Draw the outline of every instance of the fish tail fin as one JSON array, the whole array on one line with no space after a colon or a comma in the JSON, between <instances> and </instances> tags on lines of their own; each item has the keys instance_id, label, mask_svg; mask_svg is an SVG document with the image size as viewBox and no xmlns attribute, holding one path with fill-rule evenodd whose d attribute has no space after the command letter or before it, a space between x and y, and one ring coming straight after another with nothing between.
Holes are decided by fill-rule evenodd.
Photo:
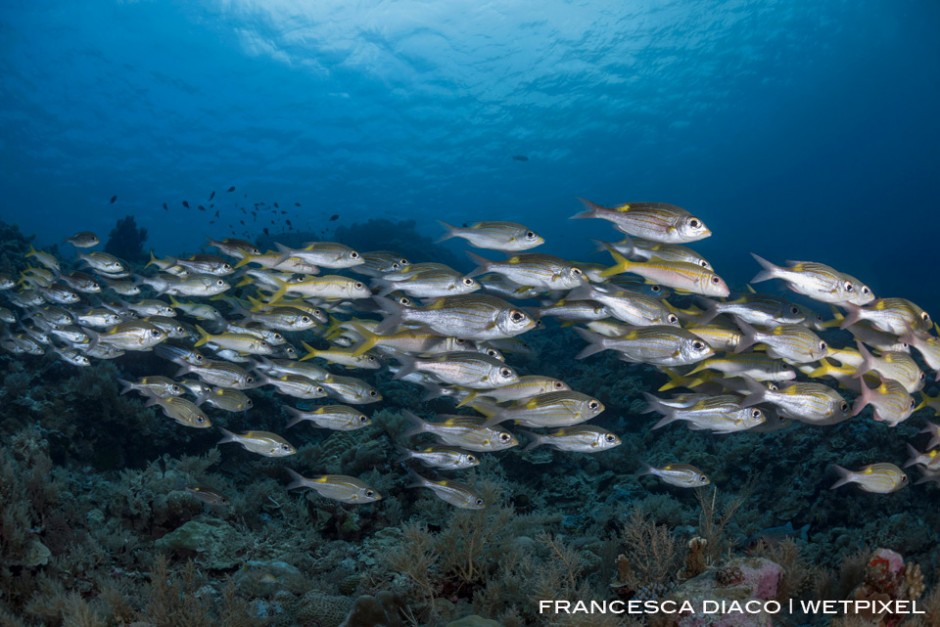
<instances>
[{"instance_id":1,"label":"fish tail fin","mask_svg":"<svg viewBox=\"0 0 940 627\"><path fill-rule=\"evenodd\" d=\"M290 414L295 417L286 425L285 429L289 429L298 424L306 420L304 412L296 408L288 406L287 409Z\"/></svg>"},{"instance_id":2,"label":"fish tail fin","mask_svg":"<svg viewBox=\"0 0 940 627\"><path fill-rule=\"evenodd\" d=\"M301 343L304 349L308 351L306 355L300 358L298 361L304 361L312 359L318 355L320 351L316 349L303 340Z\"/></svg>"},{"instance_id":3,"label":"fish tail fin","mask_svg":"<svg viewBox=\"0 0 940 627\"><path fill-rule=\"evenodd\" d=\"M445 233L435 240L435 243L439 243L448 240L457 236L456 234L457 228L441 220L436 221L445 229Z\"/></svg>"},{"instance_id":4,"label":"fish tail fin","mask_svg":"<svg viewBox=\"0 0 940 627\"><path fill-rule=\"evenodd\" d=\"M198 348L198 347L203 345L210 341L211 335L204 329L199 325L195 325L195 327L200 336L200 337L193 345L194 348Z\"/></svg>"},{"instance_id":5,"label":"fish tail fin","mask_svg":"<svg viewBox=\"0 0 940 627\"><path fill-rule=\"evenodd\" d=\"M630 271L628 270L637 263L629 260L617 251L612 248L608 247L608 251L615 260L616 264L601 272L599 276L603 278L607 278Z\"/></svg>"},{"instance_id":6,"label":"fish tail fin","mask_svg":"<svg viewBox=\"0 0 940 627\"><path fill-rule=\"evenodd\" d=\"M594 218L598 216L600 210L605 208L584 198L577 198L586 208L568 219L585 219Z\"/></svg>"},{"instance_id":7,"label":"fish tail fin","mask_svg":"<svg viewBox=\"0 0 940 627\"><path fill-rule=\"evenodd\" d=\"M907 468L918 463L917 460L920 455L920 452L916 450L913 446L908 443L906 447L910 456L903 466L903 468Z\"/></svg>"},{"instance_id":8,"label":"fish tail fin","mask_svg":"<svg viewBox=\"0 0 940 627\"><path fill-rule=\"evenodd\" d=\"M467 250L467 255L473 260L476 265L474 270L465 276L474 277L488 272L492 261Z\"/></svg>"},{"instance_id":9,"label":"fish tail fin","mask_svg":"<svg viewBox=\"0 0 940 627\"><path fill-rule=\"evenodd\" d=\"M266 304L269 306L273 305L281 300L287 292L290 286L287 282L275 277L271 277L279 286L277 290L270 297Z\"/></svg>"},{"instance_id":10,"label":"fish tail fin","mask_svg":"<svg viewBox=\"0 0 940 627\"><path fill-rule=\"evenodd\" d=\"M149 260L145 266L144 267L146 268L151 266L152 265L156 265L158 262L158 260L154 253L153 249L151 248L149 252Z\"/></svg>"},{"instance_id":11,"label":"fish tail fin","mask_svg":"<svg viewBox=\"0 0 940 627\"><path fill-rule=\"evenodd\" d=\"M118 380L122 387L120 394L125 394L132 390L134 386L133 382L123 379L119 378Z\"/></svg>"},{"instance_id":12,"label":"fish tail fin","mask_svg":"<svg viewBox=\"0 0 940 627\"><path fill-rule=\"evenodd\" d=\"M583 328L575 328L574 330L586 341L590 344L579 352L575 359L583 359L589 356L606 350L605 342L606 338L598 334Z\"/></svg>"},{"instance_id":13,"label":"fish tail fin","mask_svg":"<svg viewBox=\"0 0 940 627\"><path fill-rule=\"evenodd\" d=\"M292 478L292 482L287 485L285 489L290 490L303 487L307 487L309 483L309 480L290 468L284 468Z\"/></svg>"},{"instance_id":14,"label":"fish tail fin","mask_svg":"<svg viewBox=\"0 0 940 627\"><path fill-rule=\"evenodd\" d=\"M864 379L860 379L860 391L853 404L851 416L856 416L862 412L866 406L870 404L873 398L873 393L871 388L865 383Z\"/></svg>"},{"instance_id":15,"label":"fish tail fin","mask_svg":"<svg viewBox=\"0 0 940 627\"><path fill-rule=\"evenodd\" d=\"M428 423L413 412L406 409L401 409L401 415L405 420L406 424L411 427L401 435L401 439L407 439L413 437L422 433L427 432Z\"/></svg>"},{"instance_id":16,"label":"fish tail fin","mask_svg":"<svg viewBox=\"0 0 940 627\"><path fill-rule=\"evenodd\" d=\"M355 322L351 322L353 329L362 336L362 340L350 354L354 357L361 356L376 346L379 340L379 335L370 331L361 325Z\"/></svg>"},{"instance_id":17,"label":"fish tail fin","mask_svg":"<svg viewBox=\"0 0 940 627\"><path fill-rule=\"evenodd\" d=\"M397 353L394 357L401 365L397 372L393 376L393 380L399 380L416 371L417 359L410 354L402 353Z\"/></svg>"},{"instance_id":18,"label":"fish tail fin","mask_svg":"<svg viewBox=\"0 0 940 627\"><path fill-rule=\"evenodd\" d=\"M475 390L471 390L465 397L465 398L458 402L456 406L458 408L470 405L473 401L479 397L479 393Z\"/></svg>"},{"instance_id":19,"label":"fish tail fin","mask_svg":"<svg viewBox=\"0 0 940 627\"><path fill-rule=\"evenodd\" d=\"M222 427L218 427L223 434L223 438L216 443L221 444L233 442L237 442L237 436L232 432Z\"/></svg>"},{"instance_id":20,"label":"fish tail fin","mask_svg":"<svg viewBox=\"0 0 940 627\"><path fill-rule=\"evenodd\" d=\"M257 298L253 296L249 295L247 298L251 307L250 312L255 313L263 310L267 306L264 302Z\"/></svg>"},{"instance_id":21,"label":"fish tail fin","mask_svg":"<svg viewBox=\"0 0 940 627\"><path fill-rule=\"evenodd\" d=\"M846 303L842 306L849 311L846 314L839 327L841 329L846 329L859 321L861 318L862 307L849 303Z\"/></svg>"},{"instance_id":22,"label":"fish tail fin","mask_svg":"<svg viewBox=\"0 0 940 627\"><path fill-rule=\"evenodd\" d=\"M387 316L375 329L375 333L380 334L385 334L399 327L402 321L403 306L390 299L379 296L372 297L382 310L386 312Z\"/></svg>"},{"instance_id":23,"label":"fish tail fin","mask_svg":"<svg viewBox=\"0 0 940 627\"><path fill-rule=\"evenodd\" d=\"M703 311L699 315L696 321L699 324L704 325L710 322L721 313L718 308L718 303L710 299L702 297L696 297L694 300L698 306L702 307Z\"/></svg>"},{"instance_id":24,"label":"fish tail fin","mask_svg":"<svg viewBox=\"0 0 940 627\"><path fill-rule=\"evenodd\" d=\"M757 333L756 329L740 318L736 318L735 321L737 325L742 331L742 336L733 350L734 353L740 353L752 347L757 341L756 337Z\"/></svg>"},{"instance_id":25,"label":"fish tail fin","mask_svg":"<svg viewBox=\"0 0 940 627\"><path fill-rule=\"evenodd\" d=\"M742 408L750 407L765 401L768 389L760 383L749 377L742 377L748 393L742 400L740 404Z\"/></svg>"},{"instance_id":26,"label":"fish tail fin","mask_svg":"<svg viewBox=\"0 0 940 627\"><path fill-rule=\"evenodd\" d=\"M640 463L641 469L633 474L637 477L653 474L654 468L650 464L641 461Z\"/></svg>"},{"instance_id":27,"label":"fish tail fin","mask_svg":"<svg viewBox=\"0 0 940 627\"><path fill-rule=\"evenodd\" d=\"M526 435L531 441L522 450L522 452L526 452L531 450L546 443L544 436L531 432L522 430L524 431L519 431Z\"/></svg>"},{"instance_id":28,"label":"fish tail fin","mask_svg":"<svg viewBox=\"0 0 940 627\"><path fill-rule=\"evenodd\" d=\"M874 365L874 358L870 351L865 346L861 341L856 341L857 348L862 357L862 363L858 366L854 377L861 378L866 373L870 372Z\"/></svg>"},{"instance_id":29,"label":"fish tail fin","mask_svg":"<svg viewBox=\"0 0 940 627\"><path fill-rule=\"evenodd\" d=\"M834 464L832 466L839 476L839 479L828 489L833 490L852 482L854 473L844 467Z\"/></svg>"},{"instance_id":30,"label":"fish tail fin","mask_svg":"<svg viewBox=\"0 0 940 627\"><path fill-rule=\"evenodd\" d=\"M252 262L256 255L246 254L233 266L233 269L238 269Z\"/></svg>"},{"instance_id":31,"label":"fish tail fin","mask_svg":"<svg viewBox=\"0 0 940 627\"><path fill-rule=\"evenodd\" d=\"M750 281L751 284L765 281L776 278L780 276L779 272L781 268L767 260L752 252L751 255L763 269Z\"/></svg>"}]
</instances>

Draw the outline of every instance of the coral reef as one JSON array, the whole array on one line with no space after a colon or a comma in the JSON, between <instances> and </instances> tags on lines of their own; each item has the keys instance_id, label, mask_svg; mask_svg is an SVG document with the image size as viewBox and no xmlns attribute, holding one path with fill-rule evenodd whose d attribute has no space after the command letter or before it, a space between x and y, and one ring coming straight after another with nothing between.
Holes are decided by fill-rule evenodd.
<instances>
[{"instance_id":1,"label":"coral reef","mask_svg":"<svg viewBox=\"0 0 940 627\"><path fill-rule=\"evenodd\" d=\"M105 245L105 251L125 261L139 262L145 260L144 244L147 239L147 228L138 227L134 217L129 215L118 220L114 228L110 231L108 240Z\"/></svg>"}]
</instances>

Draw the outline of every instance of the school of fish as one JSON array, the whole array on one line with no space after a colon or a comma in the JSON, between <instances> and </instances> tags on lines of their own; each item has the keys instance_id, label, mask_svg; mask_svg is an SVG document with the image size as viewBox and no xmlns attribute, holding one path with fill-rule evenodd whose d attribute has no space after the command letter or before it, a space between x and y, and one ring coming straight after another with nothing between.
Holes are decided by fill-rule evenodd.
<instances>
[{"instance_id":1,"label":"school of fish","mask_svg":"<svg viewBox=\"0 0 940 627\"><path fill-rule=\"evenodd\" d=\"M751 284L774 280L834 312L828 321L811 308L777 296L750 291L736 296L708 261L686 245L712 235L702 219L673 204L641 202L606 207L584 200L585 210L572 217L607 220L624 238L600 244L613 258L613 266L581 263L531 251L545 240L524 224L496 221L446 228L442 240L459 237L475 248L505 254L501 260L470 253L478 267L468 275L440 263L411 262L397 251L356 251L338 242L320 241L263 252L244 239L210 240L218 255L200 254L189 258L155 257L142 269L94 248L101 243L95 233L81 232L68 239L83 269L72 269L48 252L30 249L19 277L0 276L3 351L26 358L51 352L77 368L135 351L151 351L177 368L173 377L157 374L121 383L183 427L206 429L213 426L205 407L227 412L251 412L253 389L271 386L295 417L279 432L220 430L222 443L235 443L258 455L286 458L297 451L282 433L299 425L350 432L372 424L366 406L382 399L381 391L349 372L387 368L396 379L424 387L427 398L452 398L454 411L431 418L401 407L411 429L400 435L402 464L413 488L425 488L453 507L482 510L487 503L471 488L446 474L478 466L481 456L527 443L525 450L544 445L566 453L599 453L620 445L618 435L589 422L605 410L603 402L552 377L517 373L511 356L527 347L519 337L553 318L573 328L587 342L578 359L611 350L624 362L654 365L669 378L659 391L678 390L669 397L647 393L648 411L661 415L653 430L678 422L717 434L785 429L800 423L821 428L855 418L870 406L872 418L892 428L923 407L940 412L940 400L922 394L929 370L940 374L940 342L928 312L904 298L878 298L857 278L821 263L800 261L777 265L753 254L761 269ZM357 477L325 474L304 475L290 468L290 488L309 488L324 497L353 505L379 501L383 496ZM851 483L868 492L891 493L908 484L907 472L889 460L875 460L860 469L834 468L839 477L832 489ZM930 440L923 451L909 444L910 458L902 467L917 466L921 481L940 481L940 424L926 423ZM706 472L678 460L640 471L673 486L690 488L710 484ZM192 486L189 493L209 503L225 502L206 488ZM292 407L298 400L322 402L311 409Z\"/></svg>"}]
</instances>

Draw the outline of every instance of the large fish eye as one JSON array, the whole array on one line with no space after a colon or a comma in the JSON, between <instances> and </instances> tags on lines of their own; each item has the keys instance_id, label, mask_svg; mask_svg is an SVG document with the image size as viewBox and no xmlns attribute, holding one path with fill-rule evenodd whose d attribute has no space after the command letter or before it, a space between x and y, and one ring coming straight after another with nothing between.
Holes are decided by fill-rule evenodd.
<instances>
[{"instance_id":1,"label":"large fish eye","mask_svg":"<svg viewBox=\"0 0 940 627\"><path fill-rule=\"evenodd\" d=\"M930 317L928 313L926 312L922 312L920 317L924 322L928 322L930 321Z\"/></svg>"},{"instance_id":2,"label":"large fish eye","mask_svg":"<svg viewBox=\"0 0 940 627\"><path fill-rule=\"evenodd\" d=\"M575 267L573 267L571 271L573 272L571 273L577 275L581 275L583 274L581 270L579 268Z\"/></svg>"},{"instance_id":3,"label":"large fish eye","mask_svg":"<svg viewBox=\"0 0 940 627\"><path fill-rule=\"evenodd\" d=\"M512 435L506 432L500 432L498 436L499 440L502 442L506 443L510 442L512 439Z\"/></svg>"},{"instance_id":4,"label":"large fish eye","mask_svg":"<svg viewBox=\"0 0 940 627\"><path fill-rule=\"evenodd\" d=\"M532 231L527 231L525 234L525 238L531 240L536 238L538 236Z\"/></svg>"},{"instance_id":5,"label":"large fish eye","mask_svg":"<svg viewBox=\"0 0 940 627\"><path fill-rule=\"evenodd\" d=\"M173 384L170 388L171 393L175 394L176 395L181 395L183 392L180 386Z\"/></svg>"},{"instance_id":6,"label":"large fish eye","mask_svg":"<svg viewBox=\"0 0 940 627\"><path fill-rule=\"evenodd\" d=\"M911 408L915 407L916 405L917 404L915 399L913 398L911 398L910 405Z\"/></svg>"},{"instance_id":7,"label":"large fish eye","mask_svg":"<svg viewBox=\"0 0 940 627\"><path fill-rule=\"evenodd\" d=\"M822 341L819 344L819 346L820 350L825 351L827 351L827 346L826 342Z\"/></svg>"},{"instance_id":8,"label":"large fish eye","mask_svg":"<svg viewBox=\"0 0 940 627\"><path fill-rule=\"evenodd\" d=\"M413 303L410 298L406 297L402 296L404 297L399 298L399 304L406 307L410 307L414 304Z\"/></svg>"},{"instance_id":9,"label":"large fish eye","mask_svg":"<svg viewBox=\"0 0 940 627\"><path fill-rule=\"evenodd\" d=\"M351 251L350 254L350 258L354 259L358 259L360 257L359 253L355 251Z\"/></svg>"},{"instance_id":10,"label":"large fish eye","mask_svg":"<svg viewBox=\"0 0 940 627\"><path fill-rule=\"evenodd\" d=\"M222 286L224 285L224 281L220 279L216 281L216 283L218 286Z\"/></svg>"},{"instance_id":11,"label":"large fish eye","mask_svg":"<svg viewBox=\"0 0 940 627\"><path fill-rule=\"evenodd\" d=\"M615 440L615 436L612 434L607 433L609 434L605 434L604 438L606 442L613 443Z\"/></svg>"},{"instance_id":12,"label":"large fish eye","mask_svg":"<svg viewBox=\"0 0 940 627\"><path fill-rule=\"evenodd\" d=\"M525 314L517 310L512 310L510 313L510 320L515 323L522 322L525 318Z\"/></svg>"},{"instance_id":13,"label":"large fish eye","mask_svg":"<svg viewBox=\"0 0 940 627\"><path fill-rule=\"evenodd\" d=\"M160 330L155 328L151 330L151 335L155 337L156 337L160 336L161 332Z\"/></svg>"},{"instance_id":14,"label":"large fish eye","mask_svg":"<svg viewBox=\"0 0 940 627\"><path fill-rule=\"evenodd\" d=\"M366 424L368 421L368 417L364 415L359 415L358 417L358 421L362 424Z\"/></svg>"},{"instance_id":15,"label":"large fish eye","mask_svg":"<svg viewBox=\"0 0 940 627\"><path fill-rule=\"evenodd\" d=\"M840 408L842 412L847 412L849 408L849 406L847 402L843 400L840 404Z\"/></svg>"},{"instance_id":16,"label":"large fish eye","mask_svg":"<svg viewBox=\"0 0 940 627\"><path fill-rule=\"evenodd\" d=\"M281 446L280 444L280 449L287 452L291 451L291 449L290 445L286 444L282 444Z\"/></svg>"},{"instance_id":17,"label":"large fish eye","mask_svg":"<svg viewBox=\"0 0 940 627\"><path fill-rule=\"evenodd\" d=\"M357 289L359 289L363 288L363 284L361 282L356 282L353 286Z\"/></svg>"},{"instance_id":18,"label":"large fish eye","mask_svg":"<svg viewBox=\"0 0 940 627\"><path fill-rule=\"evenodd\" d=\"M246 407L250 408L253 407L253 402L251 399L247 399L246 403Z\"/></svg>"},{"instance_id":19,"label":"large fish eye","mask_svg":"<svg viewBox=\"0 0 940 627\"><path fill-rule=\"evenodd\" d=\"M563 390L564 388L564 384L560 381L556 381L553 383L553 387L557 390Z\"/></svg>"},{"instance_id":20,"label":"large fish eye","mask_svg":"<svg viewBox=\"0 0 940 627\"><path fill-rule=\"evenodd\" d=\"M704 342L700 341L695 341L692 343L692 347L697 351L701 351L705 349L705 345Z\"/></svg>"},{"instance_id":21,"label":"large fish eye","mask_svg":"<svg viewBox=\"0 0 940 627\"><path fill-rule=\"evenodd\" d=\"M751 410L751 417L757 419L755 418L760 418L762 415L762 410L756 408Z\"/></svg>"},{"instance_id":22,"label":"large fish eye","mask_svg":"<svg viewBox=\"0 0 940 627\"><path fill-rule=\"evenodd\" d=\"M196 423L198 424L202 424L205 420L202 416L198 416L197 418L196 416Z\"/></svg>"},{"instance_id":23,"label":"large fish eye","mask_svg":"<svg viewBox=\"0 0 940 627\"><path fill-rule=\"evenodd\" d=\"M693 228L700 228L702 224L701 221L696 218L692 218L689 222L690 226Z\"/></svg>"},{"instance_id":24,"label":"large fish eye","mask_svg":"<svg viewBox=\"0 0 940 627\"><path fill-rule=\"evenodd\" d=\"M312 319L310 317L306 316L302 316L300 320L302 324L308 324L312 323Z\"/></svg>"},{"instance_id":25,"label":"large fish eye","mask_svg":"<svg viewBox=\"0 0 940 627\"><path fill-rule=\"evenodd\" d=\"M798 315L800 312L799 308L795 306L791 306L790 309L791 314Z\"/></svg>"},{"instance_id":26,"label":"large fish eye","mask_svg":"<svg viewBox=\"0 0 940 627\"><path fill-rule=\"evenodd\" d=\"M666 318L669 323L673 324L678 323L679 319L677 315L675 314L670 313Z\"/></svg>"},{"instance_id":27,"label":"large fish eye","mask_svg":"<svg viewBox=\"0 0 940 627\"><path fill-rule=\"evenodd\" d=\"M711 278L711 282L714 284L719 284L721 280L718 276L714 276Z\"/></svg>"},{"instance_id":28,"label":"large fish eye","mask_svg":"<svg viewBox=\"0 0 940 627\"><path fill-rule=\"evenodd\" d=\"M474 283L473 278L465 277L462 282L467 286L472 286Z\"/></svg>"},{"instance_id":29,"label":"large fish eye","mask_svg":"<svg viewBox=\"0 0 940 627\"><path fill-rule=\"evenodd\" d=\"M923 381L926 377L926 373L922 371L920 371L919 379Z\"/></svg>"},{"instance_id":30,"label":"large fish eye","mask_svg":"<svg viewBox=\"0 0 940 627\"><path fill-rule=\"evenodd\" d=\"M853 292L854 291L854 287L852 283L849 281L845 281L844 286L845 291L849 292Z\"/></svg>"},{"instance_id":31,"label":"large fish eye","mask_svg":"<svg viewBox=\"0 0 940 627\"><path fill-rule=\"evenodd\" d=\"M254 382L254 378L250 376L246 376L245 380L247 384L251 384Z\"/></svg>"},{"instance_id":32,"label":"large fish eye","mask_svg":"<svg viewBox=\"0 0 940 627\"><path fill-rule=\"evenodd\" d=\"M512 372L510 369L506 368L502 368L501 370L500 368L500 375L505 378L508 378L512 376Z\"/></svg>"},{"instance_id":33,"label":"large fish eye","mask_svg":"<svg viewBox=\"0 0 940 627\"><path fill-rule=\"evenodd\" d=\"M369 393L370 397L374 397L373 398L377 396L377 393L375 389L369 391Z\"/></svg>"},{"instance_id":34,"label":"large fish eye","mask_svg":"<svg viewBox=\"0 0 940 627\"><path fill-rule=\"evenodd\" d=\"M477 460L475 456L471 454L467 454L466 457L467 462L472 463L476 463Z\"/></svg>"},{"instance_id":35,"label":"large fish eye","mask_svg":"<svg viewBox=\"0 0 940 627\"><path fill-rule=\"evenodd\" d=\"M654 285L649 287L649 290L654 293L658 293L662 291L662 288L658 285Z\"/></svg>"},{"instance_id":36,"label":"large fish eye","mask_svg":"<svg viewBox=\"0 0 940 627\"><path fill-rule=\"evenodd\" d=\"M861 292L866 295L871 293L871 291L868 287L863 285L861 289Z\"/></svg>"},{"instance_id":37,"label":"large fish eye","mask_svg":"<svg viewBox=\"0 0 940 627\"><path fill-rule=\"evenodd\" d=\"M326 390L321 386L317 386L315 389L315 393L320 394L326 394Z\"/></svg>"},{"instance_id":38,"label":"large fish eye","mask_svg":"<svg viewBox=\"0 0 940 627\"><path fill-rule=\"evenodd\" d=\"M701 267L706 268L706 269L710 267L707 261L703 260L701 260L698 262Z\"/></svg>"},{"instance_id":39,"label":"large fish eye","mask_svg":"<svg viewBox=\"0 0 940 627\"><path fill-rule=\"evenodd\" d=\"M482 507L484 505L484 501L483 499L478 497L474 500L475 505Z\"/></svg>"},{"instance_id":40,"label":"large fish eye","mask_svg":"<svg viewBox=\"0 0 940 627\"><path fill-rule=\"evenodd\" d=\"M370 489L367 489L364 493L366 497L371 498L375 495L374 491Z\"/></svg>"},{"instance_id":41,"label":"large fish eye","mask_svg":"<svg viewBox=\"0 0 940 627\"><path fill-rule=\"evenodd\" d=\"M588 403L588 408L592 410L597 410L599 407L599 402L595 400L593 400Z\"/></svg>"}]
</instances>

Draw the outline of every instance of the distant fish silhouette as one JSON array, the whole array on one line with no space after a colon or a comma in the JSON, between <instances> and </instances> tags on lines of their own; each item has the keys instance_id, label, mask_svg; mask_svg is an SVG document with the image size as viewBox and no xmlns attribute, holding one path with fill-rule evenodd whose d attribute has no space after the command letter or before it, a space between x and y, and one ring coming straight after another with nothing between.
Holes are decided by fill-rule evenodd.
<instances>
[{"instance_id":1,"label":"distant fish silhouette","mask_svg":"<svg viewBox=\"0 0 940 627\"><path fill-rule=\"evenodd\" d=\"M287 219L286 222L287 225L291 227L292 227L292 224L290 219Z\"/></svg>"},{"instance_id":2,"label":"distant fish silhouette","mask_svg":"<svg viewBox=\"0 0 940 627\"><path fill-rule=\"evenodd\" d=\"M513 155L512 158L513 160L521 162L525 162L529 160L528 156L524 155Z\"/></svg>"},{"instance_id":3,"label":"distant fish silhouette","mask_svg":"<svg viewBox=\"0 0 940 627\"><path fill-rule=\"evenodd\" d=\"M279 208L279 206L277 202L274 202L273 205L274 207Z\"/></svg>"},{"instance_id":4,"label":"distant fish silhouette","mask_svg":"<svg viewBox=\"0 0 940 627\"><path fill-rule=\"evenodd\" d=\"M219 216L219 210L216 210L214 214L214 217L218 218Z\"/></svg>"},{"instance_id":5,"label":"distant fish silhouette","mask_svg":"<svg viewBox=\"0 0 940 627\"><path fill-rule=\"evenodd\" d=\"M198 205L198 210L202 211L206 211L206 209L202 204Z\"/></svg>"},{"instance_id":6,"label":"distant fish silhouette","mask_svg":"<svg viewBox=\"0 0 940 627\"><path fill-rule=\"evenodd\" d=\"M236 187L234 186L230 186L227 190L227 192L234 192L236 189Z\"/></svg>"},{"instance_id":7,"label":"distant fish silhouette","mask_svg":"<svg viewBox=\"0 0 940 627\"><path fill-rule=\"evenodd\" d=\"M339 219L339 214L333 214L329 219L329 221L335 221Z\"/></svg>"},{"instance_id":8,"label":"distant fish silhouette","mask_svg":"<svg viewBox=\"0 0 940 627\"><path fill-rule=\"evenodd\" d=\"M297 207L301 207L301 203L300 202L296 202L293 204Z\"/></svg>"},{"instance_id":9,"label":"distant fish silhouette","mask_svg":"<svg viewBox=\"0 0 940 627\"><path fill-rule=\"evenodd\" d=\"M190 208L190 203L189 205L188 201L184 200L183 202L182 200L182 205L186 208Z\"/></svg>"},{"instance_id":10,"label":"distant fish silhouette","mask_svg":"<svg viewBox=\"0 0 940 627\"><path fill-rule=\"evenodd\" d=\"M270 234L269 231L268 227L264 227L263 230L264 235L266 235L266 236Z\"/></svg>"},{"instance_id":11,"label":"distant fish silhouette","mask_svg":"<svg viewBox=\"0 0 940 627\"><path fill-rule=\"evenodd\" d=\"M168 205L165 201L162 205L162 206L165 211L168 210Z\"/></svg>"},{"instance_id":12,"label":"distant fish silhouette","mask_svg":"<svg viewBox=\"0 0 940 627\"><path fill-rule=\"evenodd\" d=\"M208 199L210 201L212 201L215 196L216 192L213 190L210 195Z\"/></svg>"},{"instance_id":13,"label":"distant fish silhouette","mask_svg":"<svg viewBox=\"0 0 940 627\"><path fill-rule=\"evenodd\" d=\"M114 195L110 198L110 204L114 204L116 201L118 196Z\"/></svg>"}]
</instances>

